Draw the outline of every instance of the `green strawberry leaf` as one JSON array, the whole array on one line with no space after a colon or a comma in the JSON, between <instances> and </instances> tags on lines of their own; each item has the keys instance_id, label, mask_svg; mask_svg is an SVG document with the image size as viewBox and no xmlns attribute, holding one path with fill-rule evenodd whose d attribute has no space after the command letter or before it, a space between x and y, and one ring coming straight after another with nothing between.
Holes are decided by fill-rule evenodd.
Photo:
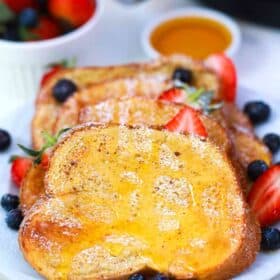
<instances>
[{"instance_id":1,"label":"green strawberry leaf","mask_svg":"<svg viewBox=\"0 0 280 280\"><path fill-rule=\"evenodd\" d=\"M0 23L6 23L12 21L16 17L14 13L4 2L0 2Z\"/></svg>"},{"instance_id":2,"label":"green strawberry leaf","mask_svg":"<svg viewBox=\"0 0 280 280\"><path fill-rule=\"evenodd\" d=\"M39 155L40 153L40 151L33 150L26 147L20 144L18 144L18 147L22 149L26 154L32 157L35 157Z\"/></svg>"},{"instance_id":3,"label":"green strawberry leaf","mask_svg":"<svg viewBox=\"0 0 280 280\"><path fill-rule=\"evenodd\" d=\"M64 68L72 68L76 66L77 64L77 59L78 58L74 57L69 59L64 59L60 61L51 63L47 65L47 68L54 68L52 67L60 66Z\"/></svg>"},{"instance_id":4,"label":"green strawberry leaf","mask_svg":"<svg viewBox=\"0 0 280 280\"><path fill-rule=\"evenodd\" d=\"M20 144L17 145L29 156L32 157L35 164L40 164L42 159L42 157L46 150L54 146L58 141L61 135L63 134L71 128L66 128L61 130L57 133L57 134L53 136L46 132L45 131L43 132L44 144L40 150L34 150L26 147Z\"/></svg>"},{"instance_id":5,"label":"green strawberry leaf","mask_svg":"<svg viewBox=\"0 0 280 280\"><path fill-rule=\"evenodd\" d=\"M20 157L17 155L14 155L10 156L10 157L8 162L11 163L17 159L18 158Z\"/></svg>"},{"instance_id":6,"label":"green strawberry leaf","mask_svg":"<svg viewBox=\"0 0 280 280\"><path fill-rule=\"evenodd\" d=\"M66 128L62 129L57 133L56 138L57 140L66 132L70 130L70 128Z\"/></svg>"}]
</instances>

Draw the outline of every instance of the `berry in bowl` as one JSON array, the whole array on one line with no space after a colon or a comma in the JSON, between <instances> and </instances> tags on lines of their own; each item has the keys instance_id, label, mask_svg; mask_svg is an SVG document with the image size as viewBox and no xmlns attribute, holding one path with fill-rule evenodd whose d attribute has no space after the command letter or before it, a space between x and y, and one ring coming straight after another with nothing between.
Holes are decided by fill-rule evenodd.
<instances>
[{"instance_id":1,"label":"berry in bowl","mask_svg":"<svg viewBox=\"0 0 280 280\"><path fill-rule=\"evenodd\" d=\"M88 47L94 39L94 28L100 17L102 9L102 0L5 0L0 3L0 17L1 21L0 36L0 61L1 65L0 72L2 79L0 90L4 92L9 92L9 101L23 99L34 96L43 73L46 71L46 67L54 63L75 60L81 61L83 57L90 49Z\"/></svg>"}]
</instances>

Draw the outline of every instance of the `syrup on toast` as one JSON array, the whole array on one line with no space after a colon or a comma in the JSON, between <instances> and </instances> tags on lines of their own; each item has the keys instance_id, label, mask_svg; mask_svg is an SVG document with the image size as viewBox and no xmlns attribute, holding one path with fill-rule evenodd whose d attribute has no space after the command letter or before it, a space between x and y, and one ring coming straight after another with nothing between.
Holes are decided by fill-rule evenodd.
<instances>
[{"instance_id":1,"label":"syrup on toast","mask_svg":"<svg viewBox=\"0 0 280 280\"><path fill-rule=\"evenodd\" d=\"M108 126L86 125L73 130L54 149L45 181L47 196L39 200L27 214L20 229L19 240L21 249L28 262L47 279L124 279L135 271L159 271L178 279L228 279L241 272L253 262L258 251L260 238L259 228L245 202L234 171L225 153L209 141L203 141L197 137L142 127L134 128L112 125Z\"/></svg>"},{"instance_id":2,"label":"syrup on toast","mask_svg":"<svg viewBox=\"0 0 280 280\"><path fill-rule=\"evenodd\" d=\"M81 109L79 116L79 123L93 122L106 124L107 123L113 123L130 125L161 126L165 125L169 121L182 109L184 105L171 103L166 103L145 98L135 97L123 100L110 99L95 105L85 107ZM43 182L45 174L41 167L34 166L28 174L21 187L20 201L24 213L26 213L40 196L40 195L44 194L44 187ZM207 130L209 139L228 154L232 154L232 146L224 129L215 121L203 115L201 115L202 120ZM242 175L241 172L237 167L238 176L240 179ZM243 182L242 187L246 188Z\"/></svg>"},{"instance_id":3,"label":"syrup on toast","mask_svg":"<svg viewBox=\"0 0 280 280\"><path fill-rule=\"evenodd\" d=\"M35 114L32 123L32 132L33 146L37 149L43 145L42 131L52 132L53 127L54 127L59 109L61 106L53 97L52 92L52 88L59 79L65 78L74 81L80 91L92 85L101 83L115 79L125 78L144 75L145 76L156 76L159 82L162 81L167 81L171 79L173 71L178 67L184 67L192 70L193 74L193 85L197 87L202 87L213 90L218 96L219 88L219 83L216 75L205 67L202 62L194 61L191 59L184 56L171 56L173 57L162 58L150 63L134 64L106 67L75 68L71 69L64 69L56 73L46 84L40 91L37 97Z\"/></svg>"}]
</instances>

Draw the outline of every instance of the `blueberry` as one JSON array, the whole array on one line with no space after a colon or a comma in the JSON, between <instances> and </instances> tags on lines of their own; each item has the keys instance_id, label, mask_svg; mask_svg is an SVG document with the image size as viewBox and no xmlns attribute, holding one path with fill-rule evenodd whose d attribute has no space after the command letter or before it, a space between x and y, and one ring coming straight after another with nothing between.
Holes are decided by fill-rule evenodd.
<instances>
[{"instance_id":1,"label":"blueberry","mask_svg":"<svg viewBox=\"0 0 280 280\"><path fill-rule=\"evenodd\" d=\"M22 213L20 209L13 209L7 213L6 220L7 225L8 225L11 229L18 230L23 219L23 217Z\"/></svg>"},{"instance_id":2,"label":"blueberry","mask_svg":"<svg viewBox=\"0 0 280 280\"><path fill-rule=\"evenodd\" d=\"M77 90L77 86L70 80L66 79L62 79L58 81L53 88L53 95L55 99L59 102L64 102Z\"/></svg>"},{"instance_id":3,"label":"blueberry","mask_svg":"<svg viewBox=\"0 0 280 280\"><path fill-rule=\"evenodd\" d=\"M20 26L22 26L30 28L35 27L38 25L39 19L38 13L35 9L31 8L27 8L23 10L22 10L20 14L19 13L18 21Z\"/></svg>"},{"instance_id":4,"label":"blueberry","mask_svg":"<svg viewBox=\"0 0 280 280\"><path fill-rule=\"evenodd\" d=\"M261 250L266 251L275 250L280 248L280 231L276 228L267 227L262 229L261 249Z\"/></svg>"},{"instance_id":5,"label":"blueberry","mask_svg":"<svg viewBox=\"0 0 280 280\"><path fill-rule=\"evenodd\" d=\"M191 84L192 80L193 80L193 76L191 71L187 69L183 68L176 68L174 72L173 71L172 79L174 80L178 80L184 83Z\"/></svg>"},{"instance_id":6,"label":"blueberry","mask_svg":"<svg viewBox=\"0 0 280 280\"><path fill-rule=\"evenodd\" d=\"M273 154L279 151L280 147L280 136L274 133L269 133L264 136L263 141L265 144L270 150Z\"/></svg>"},{"instance_id":7,"label":"blueberry","mask_svg":"<svg viewBox=\"0 0 280 280\"><path fill-rule=\"evenodd\" d=\"M262 160L255 160L248 165L247 172L249 178L254 181L268 169L268 165Z\"/></svg>"},{"instance_id":8,"label":"blueberry","mask_svg":"<svg viewBox=\"0 0 280 280\"><path fill-rule=\"evenodd\" d=\"M10 41L20 41L19 33L18 32L18 27L14 25L8 25L7 24L6 29L3 34L2 39Z\"/></svg>"},{"instance_id":9,"label":"blueberry","mask_svg":"<svg viewBox=\"0 0 280 280\"><path fill-rule=\"evenodd\" d=\"M9 210L16 209L18 207L19 203L19 197L15 195L10 194L6 194L2 196L1 201L1 206L7 211L11 211Z\"/></svg>"},{"instance_id":10,"label":"blueberry","mask_svg":"<svg viewBox=\"0 0 280 280\"><path fill-rule=\"evenodd\" d=\"M161 274L157 274L151 279L154 280L168 280L169 278L165 275Z\"/></svg>"},{"instance_id":11,"label":"blueberry","mask_svg":"<svg viewBox=\"0 0 280 280\"><path fill-rule=\"evenodd\" d=\"M139 273L134 273L136 274L132 274L128 279L129 280L144 280L144 276L143 275Z\"/></svg>"},{"instance_id":12,"label":"blueberry","mask_svg":"<svg viewBox=\"0 0 280 280\"><path fill-rule=\"evenodd\" d=\"M260 101L255 101L246 103L244 109L244 113L247 114L253 124L259 124L264 122L268 120L270 116L271 111L269 106L265 103Z\"/></svg>"},{"instance_id":13,"label":"blueberry","mask_svg":"<svg viewBox=\"0 0 280 280\"><path fill-rule=\"evenodd\" d=\"M11 139L10 134L6 131L2 129L0 129L0 151L4 151L8 149L11 144Z\"/></svg>"}]
</instances>

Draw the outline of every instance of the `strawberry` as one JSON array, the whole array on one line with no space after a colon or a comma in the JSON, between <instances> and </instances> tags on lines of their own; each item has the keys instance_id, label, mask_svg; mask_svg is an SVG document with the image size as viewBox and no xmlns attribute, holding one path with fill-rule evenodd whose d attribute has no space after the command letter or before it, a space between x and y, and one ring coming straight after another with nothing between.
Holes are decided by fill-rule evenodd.
<instances>
[{"instance_id":1,"label":"strawberry","mask_svg":"<svg viewBox=\"0 0 280 280\"><path fill-rule=\"evenodd\" d=\"M41 80L41 87L42 87L58 72L62 69L65 68L71 68L75 66L76 64L76 59L72 59L68 60L64 60L54 63L53 63L47 66L50 68L43 76Z\"/></svg>"},{"instance_id":2,"label":"strawberry","mask_svg":"<svg viewBox=\"0 0 280 280\"><path fill-rule=\"evenodd\" d=\"M16 13L18 13L22 11L23 9L28 8L36 8L36 1L34 0L4 0L4 1L8 6L10 9Z\"/></svg>"},{"instance_id":3,"label":"strawberry","mask_svg":"<svg viewBox=\"0 0 280 280\"><path fill-rule=\"evenodd\" d=\"M32 166L32 159L24 157L17 157L12 161L11 170L11 176L12 180L18 188L21 184L30 167Z\"/></svg>"},{"instance_id":4,"label":"strawberry","mask_svg":"<svg viewBox=\"0 0 280 280\"><path fill-rule=\"evenodd\" d=\"M162 101L165 101L177 103L184 103L186 100L186 93L183 89L174 87L174 88L169 89L165 91L160 95L158 99Z\"/></svg>"},{"instance_id":5,"label":"strawberry","mask_svg":"<svg viewBox=\"0 0 280 280\"><path fill-rule=\"evenodd\" d=\"M169 130L170 131L184 133L188 133L196 135L204 138L207 137L207 132L199 116L199 112L192 108L188 106L184 106L174 118L165 125L165 129Z\"/></svg>"},{"instance_id":6,"label":"strawberry","mask_svg":"<svg viewBox=\"0 0 280 280\"><path fill-rule=\"evenodd\" d=\"M272 224L280 220L280 165L276 165L271 167L258 178L253 185L251 190L248 196L248 202L260 223L261 226L267 226Z\"/></svg>"},{"instance_id":7,"label":"strawberry","mask_svg":"<svg viewBox=\"0 0 280 280\"><path fill-rule=\"evenodd\" d=\"M48 7L50 14L54 17L69 23L70 24L74 27L78 27L82 25L89 20L94 13L96 8L96 2L93 0L49 0Z\"/></svg>"},{"instance_id":8,"label":"strawberry","mask_svg":"<svg viewBox=\"0 0 280 280\"><path fill-rule=\"evenodd\" d=\"M231 59L227 57L223 54L216 54L209 56L205 61L205 65L209 68L216 72L220 79L221 86L220 90L224 100L230 102L234 102L236 98L237 84L237 75L235 66Z\"/></svg>"},{"instance_id":9,"label":"strawberry","mask_svg":"<svg viewBox=\"0 0 280 280\"><path fill-rule=\"evenodd\" d=\"M47 170L49 165L49 155L46 153L44 153L41 158L41 163L40 163L43 168L43 169Z\"/></svg>"},{"instance_id":10,"label":"strawberry","mask_svg":"<svg viewBox=\"0 0 280 280\"><path fill-rule=\"evenodd\" d=\"M48 17L44 16L43 16L39 19L39 23L38 26L29 30L28 31L28 35L29 33L30 37L26 36L28 38L22 38L29 41L43 40L50 39L57 37L62 33L60 28L58 24L52 19Z\"/></svg>"},{"instance_id":11,"label":"strawberry","mask_svg":"<svg viewBox=\"0 0 280 280\"><path fill-rule=\"evenodd\" d=\"M50 79L51 78L61 69L62 69L62 66L58 65L57 65L53 67L48 71L44 74L41 80L41 83L40 84L42 88Z\"/></svg>"}]
</instances>

